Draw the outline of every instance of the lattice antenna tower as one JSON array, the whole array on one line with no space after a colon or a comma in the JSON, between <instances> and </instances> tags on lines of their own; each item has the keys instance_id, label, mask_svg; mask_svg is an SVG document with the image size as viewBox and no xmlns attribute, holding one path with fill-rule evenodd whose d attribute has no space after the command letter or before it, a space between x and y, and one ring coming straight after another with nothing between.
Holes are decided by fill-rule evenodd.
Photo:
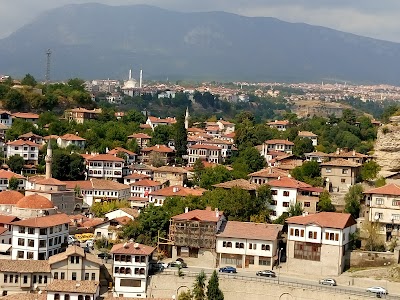
<instances>
[{"instance_id":1,"label":"lattice antenna tower","mask_svg":"<svg viewBox=\"0 0 400 300\"><path fill-rule=\"evenodd\" d=\"M51 56L51 49L47 49L46 53L47 57L46 64L46 69L45 80L47 84L50 80L50 74L51 60L50 62Z\"/></svg>"}]
</instances>

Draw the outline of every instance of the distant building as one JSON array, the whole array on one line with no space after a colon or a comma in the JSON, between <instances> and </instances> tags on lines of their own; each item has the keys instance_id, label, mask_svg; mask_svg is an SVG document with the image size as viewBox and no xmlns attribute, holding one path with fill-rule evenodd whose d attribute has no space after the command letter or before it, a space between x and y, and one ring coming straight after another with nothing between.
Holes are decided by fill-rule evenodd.
<instances>
[{"instance_id":1,"label":"distant building","mask_svg":"<svg viewBox=\"0 0 400 300\"><path fill-rule=\"evenodd\" d=\"M88 175L91 178L101 178L105 179L109 178L114 179L123 179L123 171L125 160L119 157L109 154L97 154L99 155L92 156L86 159L87 163Z\"/></svg>"},{"instance_id":2,"label":"distant building","mask_svg":"<svg viewBox=\"0 0 400 300\"><path fill-rule=\"evenodd\" d=\"M128 140L133 139L135 139L140 149L144 148L148 146L151 140L151 136L148 135L143 133L135 133L137 134L133 134L129 136L128 135Z\"/></svg>"},{"instance_id":3,"label":"distant building","mask_svg":"<svg viewBox=\"0 0 400 300\"><path fill-rule=\"evenodd\" d=\"M267 124L270 128L274 128L278 130L279 131L285 131L289 128L290 122L288 120L284 120L280 121L278 120L274 120L276 121L268 122Z\"/></svg>"},{"instance_id":4,"label":"distant building","mask_svg":"<svg viewBox=\"0 0 400 300\"><path fill-rule=\"evenodd\" d=\"M329 161L321 163L321 176L326 179L326 184L327 190L336 192L343 191L348 191L349 187L357 183L357 178L361 171L361 164L346 159L340 158Z\"/></svg>"},{"instance_id":5,"label":"distant building","mask_svg":"<svg viewBox=\"0 0 400 300\"><path fill-rule=\"evenodd\" d=\"M66 119L70 121L74 121L79 124L81 124L88 120L96 119L98 116L102 111L101 109L96 109L90 110L83 108L73 108L75 109L66 110L65 115Z\"/></svg>"},{"instance_id":6,"label":"distant building","mask_svg":"<svg viewBox=\"0 0 400 300\"><path fill-rule=\"evenodd\" d=\"M65 148L71 145L75 146L82 149L85 147L85 143L86 141L85 139L74 134L66 134L57 138L57 145L61 148Z\"/></svg>"},{"instance_id":7,"label":"distant building","mask_svg":"<svg viewBox=\"0 0 400 300\"><path fill-rule=\"evenodd\" d=\"M28 122L35 122L39 119L39 115L34 113L26 112L17 112L12 114L12 117L17 119L21 119Z\"/></svg>"},{"instance_id":8,"label":"distant building","mask_svg":"<svg viewBox=\"0 0 400 300\"><path fill-rule=\"evenodd\" d=\"M318 145L318 136L315 134L311 132L307 131L299 131L298 134L299 137L303 138L307 138L311 139L312 143L312 144L314 147Z\"/></svg>"},{"instance_id":9,"label":"distant building","mask_svg":"<svg viewBox=\"0 0 400 300\"><path fill-rule=\"evenodd\" d=\"M10 156L18 155L22 157L27 164L32 164L36 165L38 162L39 149L39 145L33 142L29 141L19 140L14 140L16 141L9 142L5 145L7 145L7 158L12 157Z\"/></svg>"}]
</instances>

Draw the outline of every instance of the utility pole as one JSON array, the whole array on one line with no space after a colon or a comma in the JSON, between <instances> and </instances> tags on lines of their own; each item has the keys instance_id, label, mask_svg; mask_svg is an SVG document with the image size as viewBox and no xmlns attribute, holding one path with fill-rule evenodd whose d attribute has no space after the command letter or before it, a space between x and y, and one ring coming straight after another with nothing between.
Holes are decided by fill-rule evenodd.
<instances>
[{"instance_id":1,"label":"utility pole","mask_svg":"<svg viewBox=\"0 0 400 300\"><path fill-rule=\"evenodd\" d=\"M50 64L51 52L52 54L51 49L47 49L46 56L47 54L46 67L45 82L48 83L49 83L50 79Z\"/></svg>"}]
</instances>

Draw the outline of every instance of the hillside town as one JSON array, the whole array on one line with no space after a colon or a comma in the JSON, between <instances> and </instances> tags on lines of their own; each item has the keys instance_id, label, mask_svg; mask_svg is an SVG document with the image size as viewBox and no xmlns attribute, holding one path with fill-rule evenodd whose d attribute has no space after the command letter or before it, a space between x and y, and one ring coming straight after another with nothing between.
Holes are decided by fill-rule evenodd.
<instances>
[{"instance_id":1,"label":"hillside town","mask_svg":"<svg viewBox=\"0 0 400 300\"><path fill-rule=\"evenodd\" d=\"M163 274L183 276L197 270L216 270L221 273L243 273L280 279L280 271L299 277L317 275L324 285L336 285L335 279L350 269L398 265L400 258L400 187L398 170L380 166L380 157L374 154L374 144L377 138L395 131L396 117L388 125L359 110L345 107L338 115L302 117L287 111L276 111L271 119L256 120L252 112L242 111L233 118L210 115L202 119L197 116L194 108L189 105L178 114L172 116L152 115L151 111L119 110L97 105L95 92L106 93L107 102L117 104L123 101L117 89L130 97L151 93L144 84L141 71L139 83L134 80L130 71L128 80L121 86L114 80L79 82L79 94L90 97L78 106L80 100L73 100L76 106L67 108L59 113L29 109L19 110L9 100L15 100L20 93L29 102L38 88L48 100L51 93L58 94L59 104L79 95L71 83L55 83L52 90L45 86L23 87L25 79L0 90L3 106L0 117L2 163L0 173L0 299L24 299L30 295L36 299L106 299L151 298L158 295L154 277ZM174 98L175 91L164 86L155 91L157 98ZM347 291L358 297L366 296L365 287ZM247 96L230 91L242 102L248 101ZM388 292L370 289L373 295L380 296ZM62 97L63 86L70 88L68 96ZM181 299L177 289L172 298ZM400 294L399 288L390 294Z\"/></svg>"}]
</instances>

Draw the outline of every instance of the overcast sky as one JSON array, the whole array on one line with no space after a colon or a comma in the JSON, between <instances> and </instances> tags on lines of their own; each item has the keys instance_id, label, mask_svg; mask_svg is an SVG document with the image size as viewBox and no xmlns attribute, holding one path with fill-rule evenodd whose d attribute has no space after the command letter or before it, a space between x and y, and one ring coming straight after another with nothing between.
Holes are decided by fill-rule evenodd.
<instances>
[{"instance_id":1,"label":"overcast sky","mask_svg":"<svg viewBox=\"0 0 400 300\"><path fill-rule=\"evenodd\" d=\"M0 38L6 37L20 27L33 21L41 12L70 3L78 3L97 2L112 5L124 5L144 3L178 11L226 11L248 16L269 16L292 22L304 22L310 24L324 26L365 36L400 42L400 0L277 0L96 0L92 1L82 0L0 0Z\"/></svg>"}]
</instances>

